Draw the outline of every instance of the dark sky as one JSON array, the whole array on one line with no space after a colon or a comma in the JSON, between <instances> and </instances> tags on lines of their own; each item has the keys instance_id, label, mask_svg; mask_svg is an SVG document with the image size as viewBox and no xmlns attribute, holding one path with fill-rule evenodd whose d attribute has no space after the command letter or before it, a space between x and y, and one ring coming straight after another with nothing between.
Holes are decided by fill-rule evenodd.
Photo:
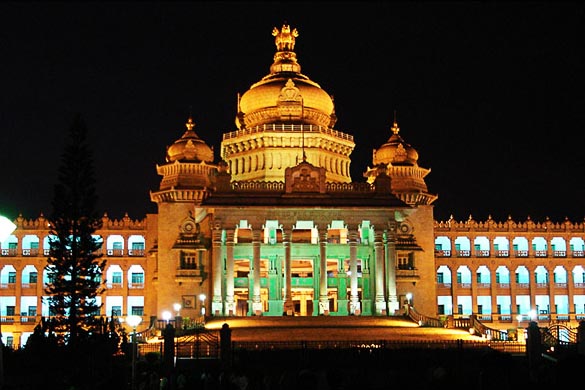
<instances>
[{"instance_id":1,"label":"dark sky","mask_svg":"<svg viewBox=\"0 0 585 390\"><path fill-rule=\"evenodd\" d=\"M161 182L154 166L163 163L166 147L183 134L187 117L192 113L198 135L214 147L219 161L221 134L235 130L236 97L268 73L275 51L272 29L286 23L299 31L295 50L303 72L335 98L337 118L336 129L353 135L357 145L352 156L352 179L359 182L372 158L372 150L388 140L395 109L403 138L419 151L419 165L432 169L426 179L430 192L440 196L435 203L435 218L442 221L448 218L485 220L490 215L497 220L526 218L583 221L585 212L585 9L584 2L459 2L129 2L1 3L0 8L0 112L2 179L0 190L0 213L13 218L22 213L27 219L50 214L54 186L67 131L78 111L90 128L101 209L117 219L127 212L134 219L157 210L148 193Z\"/></svg>"}]
</instances>

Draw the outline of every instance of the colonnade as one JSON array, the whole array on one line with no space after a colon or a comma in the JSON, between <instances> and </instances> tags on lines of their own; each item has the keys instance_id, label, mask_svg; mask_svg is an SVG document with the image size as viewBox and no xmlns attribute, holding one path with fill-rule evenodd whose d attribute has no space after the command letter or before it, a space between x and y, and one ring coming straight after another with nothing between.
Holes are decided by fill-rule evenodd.
<instances>
[{"instance_id":1,"label":"colonnade","mask_svg":"<svg viewBox=\"0 0 585 390\"><path fill-rule=\"evenodd\" d=\"M358 230L349 230L346 243L336 244L328 243L327 231L319 231L317 244L297 243L293 241L294 229L281 229L282 241L272 244L264 242L262 229L253 230L251 243L235 243L235 229L224 229L218 228L212 231L212 292L211 315L218 316L232 316L237 314L235 290L235 255L250 259L249 282L251 310L247 314L262 316L265 312L261 294L261 260L273 258L279 261L269 261L270 268L267 278L275 278L274 283L266 283L269 289L269 315L290 315L294 314L293 291L293 248L295 258L301 259L314 258L313 273L315 280L313 287L313 298L316 305L312 315L393 315L400 307L397 296L396 279L396 249L395 240L384 231L375 232L373 242L361 242ZM329 288L337 288L337 313L330 312L329 295ZM337 261L337 275L332 278L328 273L327 259ZM349 270L344 266L348 258ZM361 276L359 270L361 264Z\"/></svg>"}]
</instances>

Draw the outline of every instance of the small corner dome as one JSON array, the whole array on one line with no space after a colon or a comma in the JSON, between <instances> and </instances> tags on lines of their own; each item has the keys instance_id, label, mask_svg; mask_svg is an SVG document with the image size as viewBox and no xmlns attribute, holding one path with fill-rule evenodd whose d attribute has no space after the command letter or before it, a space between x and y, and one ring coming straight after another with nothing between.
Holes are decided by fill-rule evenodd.
<instances>
[{"instance_id":1,"label":"small corner dome","mask_svg":"<svg viewBox=\"0 0 585 390\"><path fill-rule=\"evenodd\" d=\"M166 162L183 161L204 162L211 163L214 161L214 153L213 148L209 147L204 141L200 139L193 129L195 125L191 117L190 116L186 124L187 130L180 139L179 139L167 148L166 158Z\"/></svg>"},{"instance_id":2,"label":"small corner dome","mask_svg":"<svg viewBox=\"0 0 585 390\"><path fill-rule=\"evenodd\" d=\"M392 128L393 133L386 143L382 145L379 149L374 150L373 163L375 165L382 163L388 165L417 165L419 156L417 151L409 144L405 142L399 134L399 127L395 121Z\"/></svg>"}]
</instances>

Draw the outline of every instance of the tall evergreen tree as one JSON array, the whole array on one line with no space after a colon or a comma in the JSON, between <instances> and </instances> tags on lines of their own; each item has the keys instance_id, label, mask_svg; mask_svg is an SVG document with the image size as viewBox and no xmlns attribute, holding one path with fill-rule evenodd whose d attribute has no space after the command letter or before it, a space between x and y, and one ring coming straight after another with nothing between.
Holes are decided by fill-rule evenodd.
<instances>
[{"instance_id":1,"label":"tall evergreen tree","mask_svg":"<svg viewBox=\"0 0 585 390\"><path fill-rule=\"evenodd\" d=\"M50 250L46 268L49 280L45 290L49 297L49 305L56 333L61 335L62 341L74 347L100 325L94 318L100 307L96 298L103 292L104 288L101 277L106 262L98 252L102 243L94 237L94 233L102 227L102 221L96 209L97 203L95 176L92 157L87 138L88 128L78 113L70 127L58 174L58 181L54 188L53 209L49 219L50 227Z\"/></svg>"}]
</instances>

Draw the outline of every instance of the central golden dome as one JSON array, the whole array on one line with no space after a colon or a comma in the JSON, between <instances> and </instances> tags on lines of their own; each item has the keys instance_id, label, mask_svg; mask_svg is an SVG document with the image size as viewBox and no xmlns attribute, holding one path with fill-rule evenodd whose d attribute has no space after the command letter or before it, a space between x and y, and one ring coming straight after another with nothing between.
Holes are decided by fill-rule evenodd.
<instances>
[{"instance_id":1,"label":"central golden dome","mask_svg":"<svg viewBox=\"0 0 585 390\"><path fill-rule=\"evenodd\" d=\"M309 124L332 128L336 121L333 98L316 83L301 73L301 67L297 60L294 50L295 40L299 32L295 29L291 30L288 25L283 25L281 29L273 28L277 50L269 74L253 85L239 98L236 122L238 129L252 128L258 126L269 124Z\"/></svg>"}]
</instances>

